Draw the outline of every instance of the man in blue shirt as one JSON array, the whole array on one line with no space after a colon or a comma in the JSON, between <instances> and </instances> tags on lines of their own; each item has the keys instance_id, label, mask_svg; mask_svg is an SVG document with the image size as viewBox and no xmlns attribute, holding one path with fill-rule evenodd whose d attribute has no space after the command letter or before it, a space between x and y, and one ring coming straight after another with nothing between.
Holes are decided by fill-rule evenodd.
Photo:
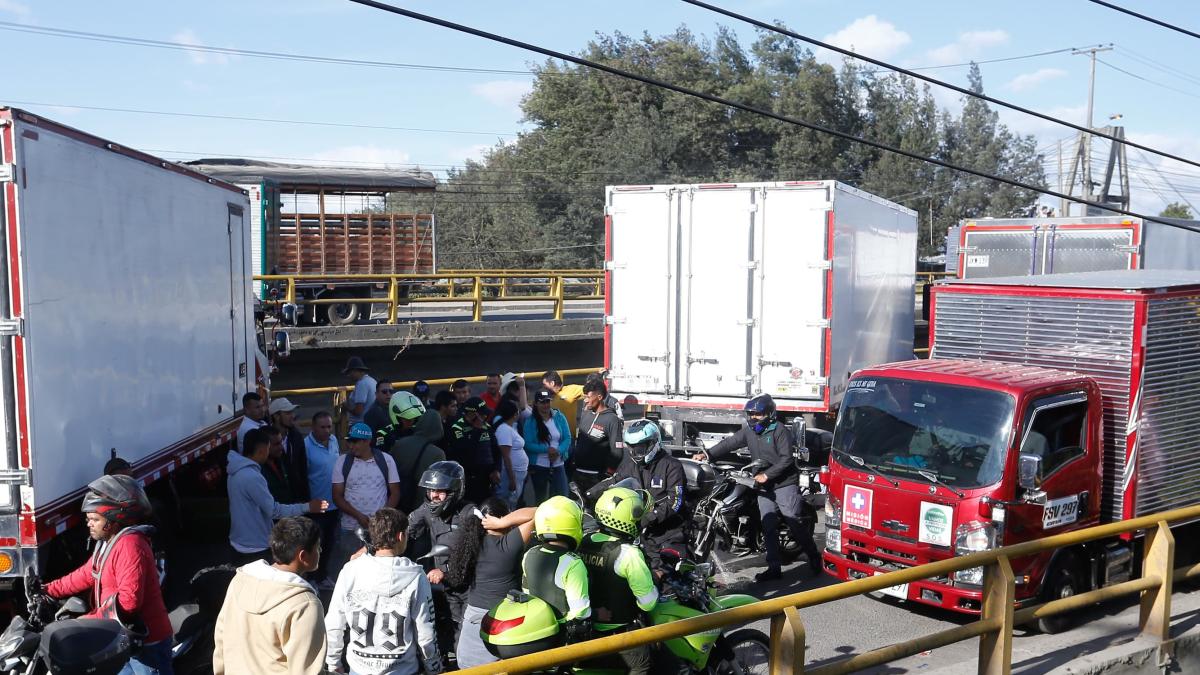
<instances>
[{"instance_id":1,"label":"man in blue shirt","mask_svg":"<svg viewBox=\"0 0 1200 675\"><path fill-rule=\"evenodd\" d=\"M320 527L322 539L322 550L332 552L337 542L339 514L333 503L332 492L332 472L340 451L337 439L333 435L333 422L331 414L326 411L320 411L313 415L310 434L305 438L305 450L308 463L308 479L310 498L327 501L331 504L325 513L310 515ZM329 562L331 555L322 556L314 578L319 590L332 590L334 579L329 578Z\"/></svg>"}]
</instances>

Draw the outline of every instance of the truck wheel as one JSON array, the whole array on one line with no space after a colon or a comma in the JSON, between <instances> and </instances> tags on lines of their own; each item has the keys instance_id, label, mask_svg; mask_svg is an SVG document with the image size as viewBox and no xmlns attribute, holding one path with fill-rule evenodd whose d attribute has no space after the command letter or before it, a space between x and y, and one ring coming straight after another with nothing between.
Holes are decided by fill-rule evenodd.
<instances>
[{"instance_id":1,"label":"truck wheel","mask_svg":"<svg viewBox=\"0 0 1200 675\"><path fill-rule=\"evenodd\" d=\"M1043 600L1047 602L1067 598L1086 591L1081 582L1077 577L1076 568L1072 563L1072 559L1065 559L1056 564L1055 568L1047 578L1046 587L1043 592ZM1075 620L1074 613L1068 612L1054 615L1037 620L1037 627L1040 632L1051 635L1061 633L1073 627Z\"/></svg>"},{"instance_id":2,"label":"truck wheel","mask_svg":"<svg viewBox=\"0 0 1200 675\"><path fill-rule=\"evenodd\" d=\"M327 305L326 313L326 317L330 325L339 326L352 325L359 319L361 305L356 303L337 303ZM343 293L341 294L334 294L334 298L339 298L354 297L351 295Z\"/></svg>"}]
</instances>

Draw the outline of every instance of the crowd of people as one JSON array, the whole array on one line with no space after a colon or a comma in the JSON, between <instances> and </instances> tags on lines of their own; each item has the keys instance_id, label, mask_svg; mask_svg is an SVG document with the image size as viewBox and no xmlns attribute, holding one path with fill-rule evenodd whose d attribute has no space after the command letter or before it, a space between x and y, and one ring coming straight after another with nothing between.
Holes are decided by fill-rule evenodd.
<instances>
[{"instance_id":1,"label":"crowd of people","mask_svg":"<svg viewBox=\"0 0 1200 675\"><path fill-rule=\"evenodd\" d=\"M436 393L423 381L404 391L374 376L360 357L351 358L343 372L355 384L341 411L350 422L343 436L335 436L332 411L311 414L307 434L299 429L291 401L246 393L243 420L227 462L230 525L227 558L237 569L216 625L214 673L434 673L496 660L480 639L480 622L511 591L524 590L552 606L569 640L628 629L656 604L665 551L686 551L685 477L681 463L663 447L658 425L643 418L626 424L600 373L588 377L582 385L567 384L552 370L531 387L514 373L490 374L478 396L463 379ZM95 587L94 604L148 626L147 646L128 668L129 673L170 673L170 628L157 583L146 533L139 528L152 511L138 483L127 476L107 476L91 486L85 509L98 553L87 566L46 588L59 597ZM768 537L766 579L779 577L778 520L797 517L787 481L792 450L768 396L747 403L748 427L713 449L716 454L744 446L769 467L755 478L765 486L760 502ZM649 652L643 647L620 655L629 672L649 673ZM581 500L593 505L599 532L583 535ZM810 568L818 566L814 547L808 542ZM640 489L623 488L625 478L634 478ZM123 581L109 579L120 567Z\"/></svg>"}]
</instances>

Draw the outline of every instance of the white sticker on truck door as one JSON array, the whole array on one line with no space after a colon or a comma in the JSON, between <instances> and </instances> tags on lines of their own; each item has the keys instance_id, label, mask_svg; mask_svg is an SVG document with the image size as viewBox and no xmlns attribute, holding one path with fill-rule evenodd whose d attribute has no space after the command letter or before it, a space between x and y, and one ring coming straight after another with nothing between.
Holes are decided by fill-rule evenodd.
<instances>
[{"instance_id":1,"label":"white sticker on truck door","mask_svg":"<svg viewBox=\"0 0 1200 675\"><path fill-rule=\"evenodd\" d=\"M966 258L966 263L967 267L989 267L990 260L988 255L968 255Z\"/></svg>"},{"instance_id":2,"label":"white sticker on truck door","mask_svg":"<svg viewBox=\"0 0 1200 675\"><path fill-rule=\"evenodd\" d=\"M1072 496L1047 501L1044 507L1043 516L1043 529L1048 529L1075 522L1078 517L1079 498L1077 494Z\"/></svg>"}]
</instances>

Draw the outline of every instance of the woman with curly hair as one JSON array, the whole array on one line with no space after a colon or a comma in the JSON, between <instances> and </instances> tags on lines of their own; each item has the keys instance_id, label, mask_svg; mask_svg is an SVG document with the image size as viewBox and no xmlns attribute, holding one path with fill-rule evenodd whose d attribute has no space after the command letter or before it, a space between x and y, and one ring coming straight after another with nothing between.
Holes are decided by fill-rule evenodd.
<instances>
[{"instance_id":1,"label":"woman with curly hair","mask_svg":"<svg viewBox=\"0 0 1200 675\"><path fill-rule=\"evenodd\" d=\"M490 497L481 502L473 517L464 518L459 534L459 543L450 554L446 580L454 587L470 587L456 650L458 668L466 668L498 660L488 652L480 637L480 623L490 609L500 603L509 591L520 588L522 556L532 535L534 508L526 508L510 513L507 504L499 498Z\"/></svg>"}]
</instances>

